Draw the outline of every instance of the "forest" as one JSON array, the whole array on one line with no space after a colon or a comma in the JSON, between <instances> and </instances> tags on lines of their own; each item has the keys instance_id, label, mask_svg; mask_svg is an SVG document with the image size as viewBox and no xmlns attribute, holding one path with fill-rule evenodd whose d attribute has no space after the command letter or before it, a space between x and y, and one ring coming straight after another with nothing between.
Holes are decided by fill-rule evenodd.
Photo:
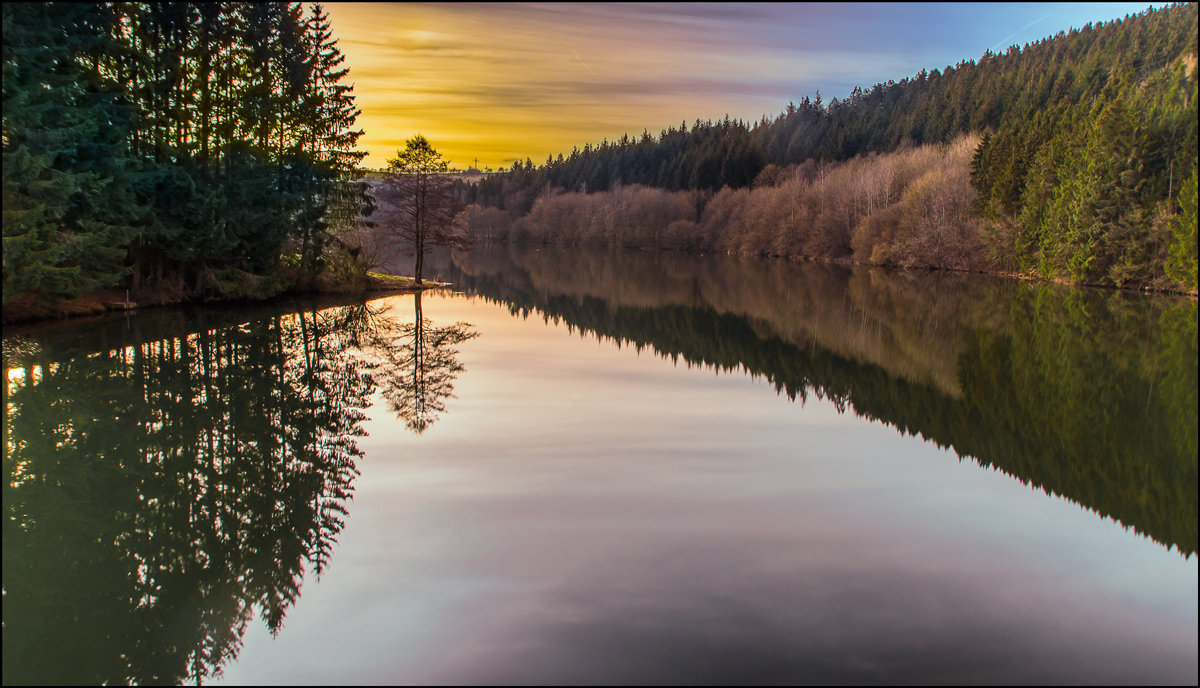
<instances>
[{"instance_id":1,"label":"forest","mask_svg":"<svg viewBox=\"0 0 1200 688\"><path fill-rule=\"evenodd\" d=\"M326 267L327 246L336 245L339 229L356 222L370 200L354 169L365 154L354 149L361 131L352 128L359 113L327 13L317 3L305 11L302 3L6 3L3 8L3 295L5 315L107 288L127 287L135 300L156 303L208 297L266 296L310 284Z\"/></svg>"},{"instance_id":2,"label":"forest","mask_svg":"<svg viewBox=\"0 0 1200 688\"><path fill-rule=\"evenodd\" d=\"M1197 284L1197 5L1175 5L1058 34L1031 44L852 92L845 100L808 97L752 124L727 118L590 144L535 166L530 159L455 191L468 210L460 219L475 239L710 252L1023 275L1073 283L1195 292ZM355 96L329 18L320 4L219 2L215 3L5 3L3 10L3 299L5 319L50 315L68 299L107 291L120 302L165 303L211 298L258 298L317 287L359 270L363 224L374 203L358 164Z\"/></svg>"},{"instance_id":3,"label":"forest","mask_svg":"<svg viewBox=\"0 0 1200 688\"><path fill-rule=\"evenodd\" d=\"M899 266L966 269L1033 276L1076 283L1196 291L1197 101L1197 5L1181 3L1106 23L1089 25L974 60L853 91L845 100L804 97L773 119L704 121L584 147L535 165L528 158L505 173L459 188L464 200L471 204L470 227L477 236L502 240L716 251Z\"/></svg>"}]
</instances>

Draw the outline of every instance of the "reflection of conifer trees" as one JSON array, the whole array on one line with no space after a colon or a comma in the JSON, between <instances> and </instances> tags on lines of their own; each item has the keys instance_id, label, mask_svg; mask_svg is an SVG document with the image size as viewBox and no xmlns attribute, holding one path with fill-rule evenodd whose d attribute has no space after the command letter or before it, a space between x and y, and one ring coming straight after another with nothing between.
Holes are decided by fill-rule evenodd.
<instances>
[{"instance_id":1,"label":"reflection of conifer trees","mask_svg":"<svg viewBox=\"0 0 1200 688\"><path fill-rule=\"evenodd\" d=\"M478 335L469 324L461 322L446 326L436 326L422 314L420 293L414 295L414 320L395 329L387 340L381 340L376 350L381 360L377 375L383 394L390 407L412 432L420 434L433 424L446 409L444 400L453 396L453 383L464 367L457 359L457 345Z\"/></svg>"},{"instance_id":2,"label":"reflection of conifer trees","mask_svg":"<svg viewBox=\"0 0 1200 688\"><path fill-rule=\"evenodd\" d=\"M6 385L3 559L5 683L166 683L211 676L239 652L243 632L257 613L274 633L299 594L306 567L319 574L327 566L353 490L365 409L375 388L369 364L351 350L372 326L372 309L358 307L276 316L238 327L206 327L190 334L55 360L34 347L5 363L24 372Z\"/></svg>"},{"instance_id":3,"label":"reflection of conifer trees","mask_svg":"<svg viewBox=\"0 0 1200 688\"><path fill-rule=\"evenodd\" d=\"M581 269L576 254L545 251L524 255L483 248L435 267L462 289L502 302L514 313L541 312L544 317L620 343L647 346L671 360L764 376L791 399L813 396L933 442L1051 493L1066 497L1189 555L1197 549L1197 403L1196 304L1188 301L1086 291L931 276L912 290L908 274L838 270L815 265L762 267L762 263L655 256L655 271L637 263L645 256L608 261L606 273ZM708 285L725 275L729 289L693 290L690 285L699 273ZM946 360L927 359L913 352L936 351ZM781 272L793 279L775 282Z\"/></svg>"}]
</instances>

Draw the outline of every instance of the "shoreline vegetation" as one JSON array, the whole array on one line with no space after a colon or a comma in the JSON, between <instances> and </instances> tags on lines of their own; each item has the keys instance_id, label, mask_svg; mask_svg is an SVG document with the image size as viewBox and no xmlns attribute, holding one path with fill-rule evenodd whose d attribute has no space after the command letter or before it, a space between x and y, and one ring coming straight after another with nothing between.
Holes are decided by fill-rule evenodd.
<instances>
[{"instance_id":1,"label":"shoreline vegetation","mask_svg":"<svg viewBox=\"0 0 1200 688\"><path fill-rule=\"evenodd\" d=\"M367 284L366 267L341 238L370 210L371 200L356 168L366 154L355 149L362 131L352 128L359 114L344 59L323 6L298 3L54 3L10 3L4 6L3 307L5 323L33 315L118 306L255 298Z\"/></svg>"},{"instance_id":2,"label":"shoreline vegetation","mask_svg":"<svg viewBox=\"0 0 1200 688\"><path fill-rule=\"evenodd\" d=\"M160 305L222 301L260 301L284 295L419 290L443 285L422 279L419 259L413 278L381 273L379 236L403 223L392 216L389 227L372 226L377 192L358 166L366 153L355 149L362 131L353 128L359 112L328 14L319 3L209 3L11 3L4 6L3 323L9 323Z\"/></svg>"},{"instance_id":3,"label":"shoreline vegetation","mask_svg":"<svg viewBox=\"0 0 1200 688\"><path fill-rule=\"evenodd\" d=\"M1196 291L1162 279L1118 284L1099 279L1073 279L1069 275L1021 270L1012 248L1012 229L977 212L978 195L970 182L970 166L982 137L964 134L948 144L908 146L889 153L861 155L849 161L818 164L812 161L782 169L767 165L752 185L739 189L724 187L717 192L677 191L634 185L593 193L544 190L527 213L515 218L494 208L471 205L467 211L467 233L478 240L514 244L579 246L601 249L623 248L762 257L874 267L954 271L1081 286L1196 295ZM1157 257L1163 264L1169 229L1159 223Z\"/></svg>"},{"instance_id":4,"label":"shoreline vegetation","mask_svg":"<svg viewBox=\"0 0 1200 688\"><path fill-rule=\"evenodd\" d=\"M752 125L727 118L578 148L536 167L528 158L502 173L458 178L446 208L466 209L444 227L455 241L712 253L899 268L961 271L1077 285L1197 295L1197 4L1177 3L993 53L823 102L819 93ZM284 294L404 288L375 270L397 249L396 199L383 192L389 181L360 168L358 114L344 59L322 5L218 3L152 4L10 3L4 6L3 319L6 323L115 309L218 300L261 300Z\"/></svg>"},{"instance_id":5,"label":"shoreline vegetation","mask_svg":"<svg viewBox=\"0 0 1200 688\"><path fill-rule=\"evenodd\" d=\"M3 324L24 324L37 321L96 315L112 312L130 311L191 303L182 299L171 300L155 299L150 294L150 300L139 302L130 300L130 295L121 288L109 288L86 293L70 300L56 301L49 304L38 303L32 299L17 300L4 307ZM447 283L423 279L419 286L412 277L368 271L356 279L339 281L318 279L311 289L303 290L284 290L274 294L258 295L243 292L235 296L227 294L205 302L235 303L239 301L250 302L266 302L276 299L310 295L335 294L353 294L370 295L382 292L413 293L451 286Z\"/></svg>"},{"instance_id":6,"label":"shoreline vegetation","mask_svg":"<svg viewBox=\"0 0 1200 688\"><path fill-rule=\"evenodd\" d=\"M868 265L966 270L1076 284L1197 294L1197 4L1179 3L1104 23L1091 24L973 60L853 91L846 99L804 98L773 119L702 121L589 145L535 166L528 158L506 173L459 185L470 207L469 228L477 237L518 243L655 248L849 262Z\"/></svg>"}]
</instances>

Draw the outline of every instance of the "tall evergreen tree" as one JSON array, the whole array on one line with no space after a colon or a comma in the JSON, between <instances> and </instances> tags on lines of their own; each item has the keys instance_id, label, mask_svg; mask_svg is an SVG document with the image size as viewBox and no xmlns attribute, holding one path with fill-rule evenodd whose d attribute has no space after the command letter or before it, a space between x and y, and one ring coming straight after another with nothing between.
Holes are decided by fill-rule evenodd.
<instances>
[{"instance_id":1,"label":"tall evergreen tree","mask_svg":"<svg viewBox=\"0 0 1200 688\"><path fill-rule=\"evenodd\" d=\"M285 254L299 254L306 274L317 272L329 232L363 211L366 190L354 181L354 168L366 153L355 151L357 109L326 13L317 5L307 17L301 3L208 3L18 4L5 10L4 81L4 303L24 295L50 301L115 284L131 273L130 287L158 299L226 291L221 275L279 276Z\"/></svg>"},{"instance_id":2,"label":"tall evergreen tree","mask_svg":"<svg viewBox=\"0 0 1200 688\"><path fill-rule=\"evenodd\" d=\"M126 274L122 261L137 213L132 203L130 179L125 165L126 135L133 123L132 112L119 92L104 75L97 57L110 50L109 27L113 24L109 6L64 3L60 4L12 3L3 7L3 267L3 303L25 294L44 300L73 297L88 290L113 285Z\"/></svg>"}]
</instances>

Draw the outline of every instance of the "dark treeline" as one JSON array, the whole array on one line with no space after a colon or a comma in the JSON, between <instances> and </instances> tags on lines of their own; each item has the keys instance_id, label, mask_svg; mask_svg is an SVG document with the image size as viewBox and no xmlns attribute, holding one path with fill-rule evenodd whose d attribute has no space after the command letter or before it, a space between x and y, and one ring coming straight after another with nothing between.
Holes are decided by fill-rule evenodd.
<instances>
[{"instance_id":1,"label":"dark treeline","mask_svg":"<svg viewBox=\"0 0 1200 688\"><path fill-rule=\"evenodd\" d=\"M594 193L629 184L698 192L696 222L705 201L716 189L768 185L790 178L786 168L808 162L826 163L913 146L948 144L966 133L982 137L968 166L981 242L979 258L990 270L1015 271L1080 282L1196 288L1195 210L1197 143L1197 5L1181 4L1067 32L999 54L987 52L979 59L854 91L845 100L802 99L772 120L766 117L751 126L739 121L697 122L691 126L600 143L534 166L530 160L462 190L466 201L503 210L512 220L527 214L538 199L560 191ZM846 243L843 256L862 262L879 262ZM788 255L816 258L802 249Z\"/></svg>"},{"instance_id":2,"label":"dark treeline","mask_svg":"<svg viewBox=\"0 0 1200 688\"><path fill-rule=\"evenodd\" d=\"M214 294L263 296L308 281L321 269L323 251L337 225L359 215L366 191L351 179L362 154L353 149L361 132L351 129L358 114L327 14L316 4L306 12L300 3L213 3L5 3L3 10L4 83L3 87L4 305L71 298L92 290L123 285L145 300L163 301Z\"/></svg>"},{"instance_id":3,"label":"dark treeline","mask_svg":"<svg viewBox=\"0 0 1200 688\"><path fill-rule=\"evenodd\" d=\"M436 325L421 315L418 294L414 322L403 322L379 306L361 302L330 307L320 301L261 308L180 309L93 321L82 335L78 325L18 329L4 337L5 392L3 637L4 685L180 684L216 675L238 655L244 634L257 615L272 634L280 632L308 574L320 575L331 565L335 545L347 518L362 453L358 446L368 408L377 390L411 430L419 433L438 420L460 371L455 345L476 335L466 323Z\"/></svg>"},{"instance_id":4,"label":"dark treeline","mask_svg":"<svg viewBox=\"0 0 1200 688\"><path fill-rule=\"evenodd\" d=\"M637 139L625 135L619 140L576 148L567 156L549 157L543 166L534 166L531 160L515 163L506 175L485 178L466 191L468 201L489 205L512 203L527 210L532 197L514 192L552 187L572 191L592 192L603 191L622 184L637 184L673 190L697 189L716 190L724 186L738 188L751 184L767 162L747 123L727 118L717 122L696 120L689 132L686 122L678 129L668 128L655 138L646 130Z\"/></svg>"},{"instance_id":5,"label":"dark treeline","mask_svg":"<svg viewBox=\"0 0 1200 688\"><path fill-rule=\"evenodd\" d=\"M950 274L893 273L820 264L782 264L766 272L752 260L639 253L580 263L573 254L498 247L459 255L439 268L464 290L508 306L514 313L544 317L594 335L692 365L761 374L790 399L822 398L859 415L927 439L1051 494L1061 495L1188 555L1196 552L1196 306L1188 301L1065 289Z\"/></svg>"}]
</instances>

